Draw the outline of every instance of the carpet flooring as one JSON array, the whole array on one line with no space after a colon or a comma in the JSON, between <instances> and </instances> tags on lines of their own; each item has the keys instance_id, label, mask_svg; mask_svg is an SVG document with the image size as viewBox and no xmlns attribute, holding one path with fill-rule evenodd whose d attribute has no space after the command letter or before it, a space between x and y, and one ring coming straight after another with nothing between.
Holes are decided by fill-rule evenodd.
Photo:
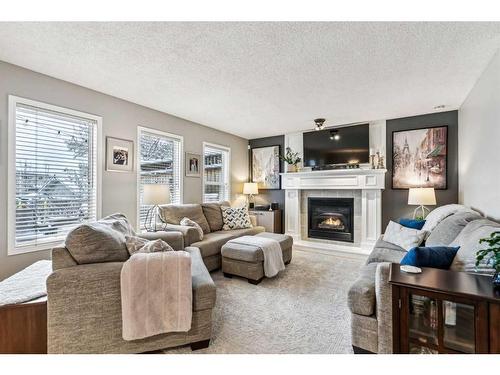
<instances>
[{"instance_id":1,"label":"carpet flooring","mask_svg":"<svg viewBox=\"0 0 500 375\"><path fill-rule=\"evenodd\" d=\"M244 278L224 278L221 271L211 273L217 287L217 300L213 315L213 336L209 347L193 353L237 353L241 354L270 353L352 353L350 338L350 316L346 301L348 288L356 278L360 267L365 262L361 259L301 251L294 251L292 262L286 269L275 278L265 279L258 285L249 284ZM188 346L171 350L165 350L164 353L192 353Z\"/></svg>"}]
</instances>

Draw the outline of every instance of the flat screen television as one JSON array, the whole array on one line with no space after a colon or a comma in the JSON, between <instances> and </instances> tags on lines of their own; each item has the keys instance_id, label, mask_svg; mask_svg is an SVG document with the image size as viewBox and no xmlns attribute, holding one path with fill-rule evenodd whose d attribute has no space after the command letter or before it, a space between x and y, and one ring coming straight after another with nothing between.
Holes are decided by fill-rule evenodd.
<instances>
[{"instance_id":1,"label":"flat screen television","mask_svg":"<svg viewBox=\"0 0 500 375\"><path fill-rule=\"evenodd\" d=\"M303 133L304 162L304 166L316 169L330 165L369 163L369 124L358 125L327 129Z\"/></svg>"}]
</instances>

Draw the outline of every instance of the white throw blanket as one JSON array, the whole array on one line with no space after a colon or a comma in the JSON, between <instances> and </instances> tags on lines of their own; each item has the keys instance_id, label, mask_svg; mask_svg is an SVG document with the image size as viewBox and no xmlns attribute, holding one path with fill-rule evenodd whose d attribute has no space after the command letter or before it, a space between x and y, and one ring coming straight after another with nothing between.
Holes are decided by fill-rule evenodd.
<instances>
[{"instance_id":1,"label":"white throw blanket","mask_svg":"<svg viewBox=\"0 0 500 375\"><path fill-rule=\"evenodd\" d=\"M6 279L0 282L0 306L27 302L46 295L46 283L47 277L52 273L52 262L48 260L43 260L35 263Z\"/></svg>"},{"instance_id":2,"label":"white throw blanket","mask_svg":"<svg viewBox=\"0 0 500 375\"><path fill-rule=\"evenodd\" d=\"M228 241L237 244L252 245L261 249L263 253L264 261L263 263L264 273L266 277L273 277L280 271L285 270L285 267L283 259L283 254L279 242L273 239L256 236L244 236Z\"/></svg>"},{"instance_id":3,"label":"white throw blanket","mask_svg":"<svg viewBox=\"0 0 500 375\"><path fill-rule=\"evenodd\" d=\"M191 328L192 312L192 293L191 260L190 253L183 251L166 251L168 252L144 253L137 253L133 255L124 263L121 273L122 332L123 340L135 340L169 332L187 332Z\"/></svg>"}]
</instances>

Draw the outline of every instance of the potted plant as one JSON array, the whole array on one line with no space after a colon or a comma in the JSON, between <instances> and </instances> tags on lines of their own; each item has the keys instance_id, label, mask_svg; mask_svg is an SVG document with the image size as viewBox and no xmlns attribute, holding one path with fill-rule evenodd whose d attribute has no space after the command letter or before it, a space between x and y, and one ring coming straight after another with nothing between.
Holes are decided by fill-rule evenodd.
<instances>
[{"instance_id":1,"label":"potted plant","mask_svg":"<svg viewBox=\"0 0 500 375\"><path fill-rule=\"evenodd\" d=\"M495 269L495 273L493 277L493 284L496 288L500 288L500 231L495 231L488 237L480 239L479 244L485 243L489 245L487 248L477 251L476 256L476 266L480 266L479 265L481 261L486 258L486 264L491 266Z\"/></svg>"},{"instance_id":2,"label":"potted plant","mask_svg":"<svg viewBox=\"0 0 500 375\"><path fill-rule=\"evenodd\" d=\"M297 172L298 169L297 166L298 163L301 162L301 158L298 155L300 154L297 152L293 152L291 148L287 147L286 149L285 156L280 155L280 159L284 161L288 164L287 171L288 172Z\"/></svg>"}]
</instances>

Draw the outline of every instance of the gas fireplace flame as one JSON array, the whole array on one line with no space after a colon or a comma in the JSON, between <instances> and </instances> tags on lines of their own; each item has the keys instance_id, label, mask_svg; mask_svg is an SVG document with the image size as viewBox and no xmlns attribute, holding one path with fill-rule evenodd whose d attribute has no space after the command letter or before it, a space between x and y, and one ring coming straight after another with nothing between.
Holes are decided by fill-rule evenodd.
<instances>
[{"instance_id":1,"label":"gas fireplace flame","mask_svg":"<svg viewBox=\"0 0 500 375\"><path fill-rule=\"evenodd\" d=\"M320 228L325 228L340 229L344 229L344 225L341 219L340 218L332 217L328 217L328 218L322 221L319 225Z\"/></svg>"}]
</instances>

